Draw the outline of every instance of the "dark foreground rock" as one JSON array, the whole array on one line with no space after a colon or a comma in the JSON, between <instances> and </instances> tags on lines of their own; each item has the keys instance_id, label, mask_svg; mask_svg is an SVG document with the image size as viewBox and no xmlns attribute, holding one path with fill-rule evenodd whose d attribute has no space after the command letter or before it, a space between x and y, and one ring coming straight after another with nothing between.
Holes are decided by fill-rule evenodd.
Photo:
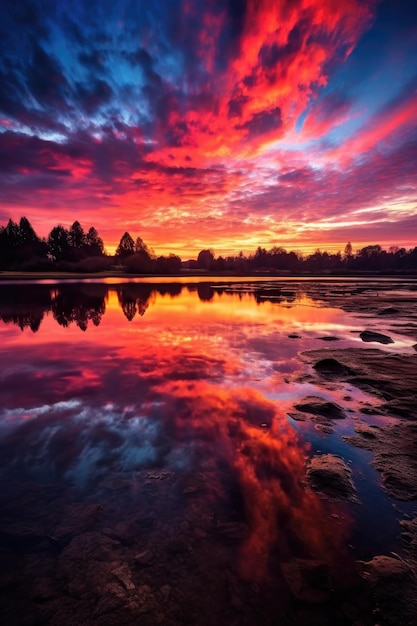
<instances>
[{"instance_id":1,"label":"dark foreground rock","mask_svg":"<svg viewBox=\"0 0 417 626\"><path fill-rule=\"evenodd\" d=\"M359 422L355 428L357 435L344 437L345 441L355 446L369 450L374 454L372 465L381 473L384 487L391 496L403 501L411 501L417 499L417 424L403 421L399 421L384 428L374 428Z\"/></svg>"},{"instance_id":2,"label":"dark foreground rock","mask_svg":"<svg viewBox=\"0 0 417 626\"><path fill-rule=\"evenodd\" d=\"M340 376L350 374L353 372L350 369L341 363L337 359L331 358L325 358L320 360L313 365L314 369L319 373L326 376Z\"/></svg>"},{"instance_id":3,"label":"dark foreground rock","mask_svg":"<svg viewBox=\"0 0 417 626\"><path fill-rule=\"evenodd\" d=\"M285 580L293 596L300 601L313 604L325 602L328 598L331 587L329 568L326 564L318 561L307 559L295 558L288 562L281 564L281 570Z\"/></svg>"},{"instance_id":4,"label":"dark foreground rock","mask_svg":"<svg viewBox=\"0 0 417 626\"><path fill-rule=\"evenodd\" d=\"M294 405L297 410L302 412L311 414L317 416L321 416L330 419L344 419L346 416L342 408L338 404L328 401L326 401L317 396L308 396L299 403Z\"/></svg>"},{"instance_id":5,"label":"dark foreground rock","mask_svg":"<svg viewBox=\"0 0 417 626\"><path fill-rule=\"evenodd\" d=\"M379 408L387 415L398 415L412 419L417 419L417 405L415 392L417 377L417 355L407 355L387 353L380 349L372 348L348 348L346 349L331 349L313 350L301 353L302 358L314 367L324 360L336 360L339 364L340 373L333 376L373 394L386 402ZM327 374L323 374L319 365L315 370L323 380L327 380ZM349 369L349 374L343 373L342 367Z\"/></svg>"},{"instance_id":6,"label":"dark foreground rock","mask_svg":"<svg viewBox=\"0 0 417 626\"><path fill-rule=\"evenodd\" d=\"M417 608L417 584L416 572L412 564L405 560L383 555L373 557L370 561L361 563L362 575L372 591L382 623L388 626L395 626L399 624L406 626L414 626L416 622Z\"/></svg>"},{"instance_id":7,"label":"dark foreground rock","mask_svg":"<svg viewBox=\"0 0 417 626\"><path fill-rule=\"evenodd\" d=\"M401 538L407 543L407 548L417 561L417 517L410 520L403 520L399 523L403 529L401 534Z\"/></svg>"},{"instance_id":8,"label":"dark foreground rock","mask_svg":"<svg viewBox=\"0 0 417 626\"><path fill-rule=\"evenodd\" d=\"M352 480L352 474L350 469L345 463L342 458L332 454L315 455L307 467L307 481L312 488L335 500L348 500L353 502L357 502L356 490Z\"/></svg>"},{"instance_id":9,"label":"dark foreground rock","mask_svg":"<svg viewBox=\"0 0 417 626\"><path fill-rule=\"evenodd\" d=\"M364 330L366 331L361 332L359 336L365 342L377 342L383 344L389 344L394 343L392 338L384 334L372 331Z\"/></svg>"}]
</instances>

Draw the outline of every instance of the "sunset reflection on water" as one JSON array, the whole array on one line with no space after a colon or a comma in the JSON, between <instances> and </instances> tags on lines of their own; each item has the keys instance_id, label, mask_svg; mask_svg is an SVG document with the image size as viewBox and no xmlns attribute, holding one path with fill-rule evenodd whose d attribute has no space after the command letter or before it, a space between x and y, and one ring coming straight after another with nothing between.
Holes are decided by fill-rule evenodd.
<instances>
[{"instance_id":1,"label":"sunset reflection on water","mask_svg":"<svg viewBox=\"0 0 417 626\"><path fill-rule=\"evenodd\" d=\"M356 322L352 316L324 306L299 289L280 296L267 291L213 289L209 284L184 286L120 285L82 285L31 287L29 301L20 287L4 289L0 309L2 380L0 391L0 436L2 501L31 491L40 502L44 485L53 485L59 491L42 512L42 522L53 536L56 510L72 503L100 502L101 512L93 527L99 533L133 544L132 550L163 547L171 533L181 538L195 561L205 561L209 571L198 580L204 586L204 576L215 576L221 559L226 559L242 580L279 582L282 578L280 565L296 557L318 559L332 568L345 560L353 516L345 505L324 500L305 485L306 462L314 449L309 437L309 425L296 424L287 416L298 398L314 393L333 393L315 389L303 376L307 370L297 353L318 343L323 335L339 334L341 344L349 341ZM25 511L24 497L14 514L32 524L34 510ZM164 557L174 570L177 557L167 546ZM126 540L119 527L136 528ZM354 403L363 399L359 391L352 390ZM334 398L340 399L346 389L334 389ZM147 518L156 520L144 530Z\"/></svg>"}]
</instances>

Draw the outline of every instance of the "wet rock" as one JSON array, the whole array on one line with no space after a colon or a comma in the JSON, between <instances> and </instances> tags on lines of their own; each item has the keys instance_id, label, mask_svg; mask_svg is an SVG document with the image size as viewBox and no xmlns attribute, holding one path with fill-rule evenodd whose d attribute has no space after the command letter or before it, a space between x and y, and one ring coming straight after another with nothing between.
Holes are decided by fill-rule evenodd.
<instances>
[{"instance_id":1,"label":"wet rock","mask_svg":"<svg viewBox=\"0 0 417 626\"><path fill-rule=\"evenodd\" d=\"M106 585L114 581L113 570L121 566L124 559L120 543L100 533L87 532L73 538L69 544L62 552L57 562L57 578L66 582L69 593L74 596L85 597L96 594L102 595L103 589Z\"/></svg>"},{"instance_id":2,"label":"wet rock","mask_svg":"<svg viewBox=\"0 0 417 626\"><path fill-rule=\"evenodd\" d=\"M318 455L313 457L307 467L307 481L312 488L330 497L335 500L341 500L345 499L357 503L356 490L351 477L352 473L348 466L344 463L343 459L333 454Z\"/></svg>"},{"instance_id":3,"label":"wet rock","mask_svg":"<svg viewBox=\"0 0 417 626\"><path fill-rule=\"evenodd\" d=\"M330 419L342 419L346 417L345 413L341 407L335 403L323 400L322 398L314 396L307 396L303 401L295 405L294 405L297 410L302 412L324 417Z\"/></svg>"},{"instance_id":4,"label":"wet rock","mask_svg":"<svg viewBox=\"0 0 417 626\"><path fill-rule=\"evenodd\" d=\"M406 541L409 547L412 551L416 560L417 558L417 517L410 520L401 520L400 524L403 529L401 533L401 538Z\"/></svg>"},{"instance_id":5,"label":"wet rock","mask_svg":"<svg viewBox=\"0 0 417 626\"><path fill-rule=\"evenodd\" d=\"M375 425L369 425L363 422L357 421L354 428L355 432L361 435L366 438L376 439L377 435L380 430L380 427Z\"/></svg>"},{"instance_id":6,"label":"wet rock","mask_svg":"<svg viewBox=\"0 0 417 626\"><path fill-rule=\"evenodd\" d=\"M384 428L372 428L373 437L362 433L358 435L342 437L346 441L355 446L369 450L375 455L371 463L381 474L384 487L390 495L399 500L406 501L417 499L417 457L415 452L417 448L417 424L401 420ZM366 428L359 424L359 429Z\"/></svg>"},{"instance_id":7,"label":"wet rock","mask_svg":"<svg viewBox=\"0 0 417 626\"><path fill-rule=\"evenodd\" d=\"M307 417L305 413L297 412L288 412L287 414L288 416L296 421L306 421L307 419Z\"/></svg>"},{"instance_id":8,"label":"wet rock","mask_svg":"<svg viewBox=\"0 0 417 626\"><path fill-rule=\"evenodd\" d=\"M329 582L330 584L329 571L327 565L318 561L306 559L296 558L287 563L281 563L281 570L285 580L293 596L299 601L316 604L325 602L328 598Z\"/></svg>"},{"instance_id":9,"label":"wet rock","mask_svg":"<svg viewBox=\"0 0 417 626\"><path fill-rule=\"evenodd\" d=\"M131 605L137 612L139 614L143 614L155 611L157 604L156 599L151 587L147 585L142 585L137 588L137 592L134 599L133 603Z\"/></svg>"},{"instance_id":10,"label":"wet rock","mask_svg":"<svg viewBox=\"0 0 417 626\"><path fill-rule=\"evenodd\" d=\"M70 560L80 561L82 562L93 559L104 561L114 560L114 553L121 547L119 542L100 533L92 532L86 532L74 538L66 548L64 549L60 558Z\"/></svg>"},{"instance_id":11,"label":"wet rock","mask_svg":"<svg viewBox=\"0 0 417 626\"><path fill-rule=\"evenodd\" d=\"M399 624L406 626L414 626L417 613L417 598L416 573L407 561L383 555L379 555L367 562L360 563L362 576L371 589L373 595L383 623L392 626Z\"/></svg>"},{"instance_id":12,"label":"wet rock","mask_svg":"<svg viewBox=\"0 0 417 626\"><path fill-rule=\"evenodd\" d=\"M167 479L173 476L173 472L161 469L157 469L159 470L152 470L147 472L146 477L147 479L156 480L162 480Z\"/></svg>"},{"instance_id":13,"label":"wet rock","mask_svg":"<svg viewBox=\"0 0 417 626\"><path fill-rule=\"evenodd\" d=\"M325 434L331 434L335 431L334 430L331 425L322 423L316 423L315 426L315 430L316 430Z\"/></svg>"},{"instance_id":14,"label":"wet rock","mask_svg":"<svg viewBox=\"0 0 417 626\"><path fill-rule=\"evenodd\" d=\"M322 336L324 337L319 337L320 340L328 342L339 341L340 339L339 337L335 336Z\"/></svg>"},{"instance_id":15,"label":"wet rock","mask_svg":"<svg viewBox=\"0 0 417 626\"><path fill-rule=\"evenodd\" d=\"M126 590L129 591L135 589L135 586L132 580L132 573L130 569L127 565L122 565L111 570L112 574L120 581Z\"/></svg>"},{"instance_id":16,"label":"wet rock","mask_svg":"<svg viewBox=\"0 0 417 626\"><path fill-rule=\"evenodd\" d=\"M171 586L167 584L164 584L160 589L160 593L162 597L162 599L164 603L168 602L171 592Z\"/></svg>"},{"instance_id":17,"label":"wet rock","mask_svg":"<svg viewBox=\"0 0 417 626\"><path fill-rule=\"evenodd\" d=\"M352 373L350 369L341 363L337 360L333 358L326 358L318 361L313 365L314 369L321 374L329 376L330 375L340 376L345 375Z\"/></svg>"},{"instance_id":18,"label":"wet rock","mask_svg":"<svg viewBox=\"0 0 417 626\"><path fill-rule=\"evenodd\" d=\"M366 330L359 334L360 338L365 342L377 342L383 344L389 344L394 343L393 339L390 337L381 333Z\"/></svg>"},{"instance_id":19,"label":"wet rock","mask_svg":"<svg viewBox=\"0 0 417 626\"><path fill-rule=\"evenodd\" d=\"M385 316L396 315L400 313L399 309L394 307L388 307L378 311L377 314L381 316Z\"/></svg>"},{"instance_id":20,"label":"wet rock","mask_svg":"<svg viewBox=\"0 0 417 626\"><path fill-rule=\"evenodd\" d=\"M121 542L125 545L131 545L141 534L139 526L136 520L130 521L122 521L118 523L111 529L106 528L105 534L114 539Z\"/></svg>"},{"instance_id":21,"label":"wet rock","mask_svg":"<svg viewBox=\"0 0 417 626\"><path fill-rule=\"evenodd\" d=\"M396 558L383 555L373 557L370 561L363 563L363 568L362 575L373 585L378 585L388 580L401 580L411 577L411 572L410 567L404 562Z\"/></svg>"},{"instance_id":22,"label":"wet rock","mask_svg":"<svg viewBox=\"0 0 417 626\"><path fill-rule=\"evenodd\" d=\"M94 613L95 615L100 616L104 614L113 612L123 607L126 603L126 592L118 583L110 583L104 588L103 593L100 597Z\"/></svg>"},{"instance_id":23,"label":"wet rock","mask_svg":"<svg viewBox=\"0 0 417 626\"><path fill-rule=\"evenodd\" d=\"M213 529L213 533L217 539L226 545L242 542L247 535L248 530L245 524L237 522L227 522L214 525Z\"/></svg>"},{"instance_id":24,"label":"wet rock","mask_svg":"<svg viewBox=\"0 0 417 626\"><path fill-rule=\"evenodd\" d=\"M352 374L346 377L346 382L385 399L389 405L385 407L384 412L392 415L391 407L397 409L397 414L401 414L400 411L408 417L417 419L417 404L415 400L415 391L417 376L417 358L413 355L389 354L377 348L347 348L345 349L331 349L313 350L302 353L302 357L309 363L313 364L322 359L333 358L351 370Z\"/></svg>"},{"instance_id":25,"label":"wet rock","mask_svg":"<svg viewBox=\"0 0 417 626\"><path fill-rule=\"evenodd\" d=\"M149 565L153 560L154 559L154 555L152 551L150 550L146 550L144 551L139 553L134 556L134 560L138 565L145 566Z\"/></svg>"},{"instance_id":26,"label":"wet rock","mask_svg":"<svg viewBox=\"0 0 417 626\"><path fill-rule=\"evenodd\" d=\"M63 519L54 530L54 536L60 541L66 541L75 536L93 528L97 520L102 513L103 509L101 504L84 505L82 504L73 504L66 507L63 512Z\"/></svg>"}]
</instances>

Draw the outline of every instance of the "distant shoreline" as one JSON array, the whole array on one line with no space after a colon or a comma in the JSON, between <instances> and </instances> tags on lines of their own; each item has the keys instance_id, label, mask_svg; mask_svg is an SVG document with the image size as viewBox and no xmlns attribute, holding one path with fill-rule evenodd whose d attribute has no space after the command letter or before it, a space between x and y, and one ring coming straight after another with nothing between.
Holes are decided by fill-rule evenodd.
<instances>
[{"instance_id":1,"label":"distant shoreline","mask_svg":"<svg viewBox=\"0 0 417 626\"><path fill-rule=\"evenodd\" d=\"M417 279L417 272L401 273L356 272L334 273L302 273L272 272L268 273L248 272L241 274L229 272L213 272L193 270L172 274L140 274L128 273L116 270L112 271L83 273L77 272L62 272L56 271L40 272L0 271L0 282L11 281L36 281L40 280L79 281L94 279L151 279L156 282L160 279L165 282L170 278L174 283L176 279L190 278L195 279L226 278L243 279L247 278L284 279L337 279L362 278Z\"/></svg>"}]
</instances>

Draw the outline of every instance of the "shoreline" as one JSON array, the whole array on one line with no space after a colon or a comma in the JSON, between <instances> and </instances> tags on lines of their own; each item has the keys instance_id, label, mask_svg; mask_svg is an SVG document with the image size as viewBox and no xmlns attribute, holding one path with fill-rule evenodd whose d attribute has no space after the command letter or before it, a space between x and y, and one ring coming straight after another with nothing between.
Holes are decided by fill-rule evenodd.
<instances>
[{"instance_id":1,"label":"shoreline","mask_svg":"<svg viewBox=\"0 0 417 626\"><path fill-rule=\"evenodd\" d=\"M88 272L84 273L52 271L44 272L28 272L0 270L0 283L8 281L37 281L41 280L74 281L110 279L119 279L127 280L134 279L151 280L157 283L159 278L165 283L168 279L175 283L177 278L182 280L188 278L193 279L197 278L206 279L218 278L224 280L237 279L302 280L353 280L358 279L391 280L417 280L417 273L378 273L372 272L350 273L320 273L314 274L310 273L292 274L275 272L267 273L246 273L240 274L228 272L224 273L194 270L171 274L149 274L127 273L119 270L99 272Z\"/></svg>"}]
</instances>

